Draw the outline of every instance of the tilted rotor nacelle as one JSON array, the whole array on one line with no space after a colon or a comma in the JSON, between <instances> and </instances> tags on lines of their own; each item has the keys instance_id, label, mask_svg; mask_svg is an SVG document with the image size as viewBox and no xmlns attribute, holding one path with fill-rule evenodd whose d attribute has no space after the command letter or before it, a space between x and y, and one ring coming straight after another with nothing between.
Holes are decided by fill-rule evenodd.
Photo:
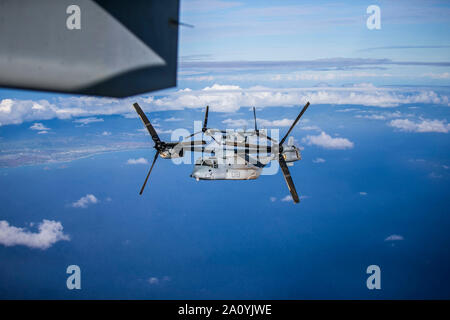
<instances>
[{"instance_id":1,"label":"tilted rotor nacelle","mask_svg":"<svg viewBox=\"0 0 450 320\"><path fill-rule=\"evenodd\" d=\"M282 153L282 155L285 161L288 162L292 162L297 161L302 159L300 149L293 145L291 146L287 145L289 146L284 147Z\"/></svg>"},{"instance_id":2,"label":"tilted rotor nacelle","mask_svg":"<svg viewBox=\"0 0 450 320\"><path fill-rule=\"evenodd\" d=\"M160 151L159 152L160 156L165 159L167 159L180 158L184 156L184 150L182 147L178 147L177 146L173 147L167 147Z\"/></svg>"}]
</instances>

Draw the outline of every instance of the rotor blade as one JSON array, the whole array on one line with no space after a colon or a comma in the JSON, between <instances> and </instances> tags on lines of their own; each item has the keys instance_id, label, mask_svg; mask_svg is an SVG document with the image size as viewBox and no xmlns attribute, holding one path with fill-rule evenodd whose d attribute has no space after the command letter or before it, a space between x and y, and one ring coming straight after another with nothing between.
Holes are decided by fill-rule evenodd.
<instances>
[{"instance_id":1,"label":"rotor blade","mask_svg":"<svg viewBox=\"0 0 450 320\"><path fill-rule=\"evenodd\" d=\"M229 134L232 133L225 130L222 130L209 128L208 131L208 132L211 136L211 134L220 133L225 134Z\"/></svg>"},{"instance_id":2,"label":"rotor blade","mask_svg":"<svg viewBox=\"0 0 450 320\"><path fill-rule=\"evenodd\" d=\"M271 142L277 143L276 141L267 135L262 132L264 131L258 131L258 136L266 138L268 140L273 141Z\"/></svg>"},{"instance_id":3,"label":"rotor blade","mask_svg":"<svg viewBox=\"0 0 450 320\"><path fill-rule=\"evenodd\" d=\"M199 141L201 140L195 140L191 141L185 141L174 144L177 146L184 146L199 145L203 145L207 144L207 142L203 140Z\"/></svg>"},{"instance_id":4,"label":"rotor blade","mask_svg":"<svg viewBox=\"0 0 450 320\"><path fill-rule=\"evenodd\" d=\"M166 147L167 145L171 150L169 151L173 154L179 154L182 150L185 151L190 151L189 148L193 148L198 145L203 145L203 146L207 144L207 142L203 140L201 141L196 141L192 140L194 141L186 141L175 143L166 143Z\"/></svg>"},{"instance_id":5,"label":"rotor blade","mask_svg":"<svg viewBox=\"0 0 450 320\"><path fill-rule=\"evenodd\" d=\"M310 104L308 101L305 106L304 106L302 110L295 120L286 134L280 142L279 145L281 146L284 142L292 130L299 120Z\"/></svg>"},{"instance_id":6,"label":"rotor blade","mask_svg":"<svg viewBox=\"0 0 450 320\"><path fill-rule=\"evenodd\" d=\"M210 148L202 146L184 146L183 149L185 151L196 152L207 153L211 153L211 154L215 153L217 149Z\"/></svg>"},{"instance_id":7,"label":"rotor blade","mask_svg":"<svg viewBox=\"0 0 450 320\"><path fill-rule=\"evenodd\" d=\"M255 128L255 132L258 132L257 126L256 115L255 107L253 107L254 121Z\"/></svg>"},{"instance_id":8,"label":"rotor blade","mask_svg":"<svg viewBox=\"0 0 450 320\"><path fill-rule=\"evenodd\" d=\"M194 132L194 133L189 135L189 136L184 137L183 140L186 139L190 138L198 134L202 133L202 131L197 131L199 132Z\"/></svg>"},{"instance_id":9,"label":"rotor blade","mask_svg":"<svg viewBox=\"0 0 450 320\"><path fill-rule=\"evenodd\" d=\"M299 197L295 188L290 172L282 155L280 153L279 158L279 163L286 182L288 186L290 192L294 203L299 203L300 201Z\"/></svg>"},{"instance_id":10,"label":"rotor blade","mask_svg":"<svg viewBox=\"0 0 450 320\"><path fill-rule=\"evenodd\" d=\"M204 121L202 130L203 132L206 131L207 127L208 116L209 106L206 106L205 118Z\"/></svg>"},{"instance_id":11,"label":"rotor blade","mask_svg":"<svg viewBox=\"0 0 450 320\"><path fill-rule=\"evenodd\" d=\"M267 154L267 152L262 152L258 149L245 149L231 148L229 147L227 148L203 146L183 146L182 149L186 152L190 151L191 152L197 152L206 153L217 154L229 152L240 153L245 154L243 153L252 154Z\"/></svg>"},{"instance_id":12,"label":"rotor blade","mask_svg":"<svg viewBox=\"0 0 450 320\"><path fill-rule=\"evenodd\" d=\"M180 152L182 150L186 151L190 151L189 148L194 148L194 146L201 145L205 145L208 143L207 142L203 140L199 141L197 140L193 140L191 141L184 141L176 143L166 143L166 147L167 146L172 149L171 152L176 154Z\"/></svg>"},{"instance_id":13,"label":"rotor blade","mask_svg":"<svg viewBox=\"0 0 450 320\"><path fill-rule=\"evenodd\" d=\"M222 144L224 145L238 147L249 149L259 150L262 154L265 150L267 154L272 152L272 146L266 145L261 145L244 143L227 141Z\"/></svg>"},{"instance_id":14,"label":"rotor blade","mask_svg":"<svg viewBox=\"0 0 450 320\"><path fill-rule=\"evenodd\" d=\"M156 161L158 157L159 153L158 150L156 153L150 169L147 175L143 185L141 189L139 194L142 195L143 191L145 187L151 172Z\"/></svg>"},{"instance_id":15,"label":"rotor blade","mask_svg":"<svg viewBox=\"0 0 450 320\"><path fill-rule=\"evenodd\" d=\"M136 111L140 117L142 121L143 122L152 138L152 139L155 143L155 144L160 142L159 135L158 137L157 133L153 127L145 114L138 104L139 103L134 103L133 105Z\"/></svg>"},{"instance_id":16,"label":"rotor blade","mask_svg":"<svg viewBox=\"0 0 450 320\"><path fill-rule=\"evenodd\" d=\"M249 163L259 168L263 168L267 165L265 164L260 162L259 160L249 156L249 153L245 152L246 153L237 153L236 155L242 159L243 159L247 162L245 163Z\"/></svg>"}]
</instances>

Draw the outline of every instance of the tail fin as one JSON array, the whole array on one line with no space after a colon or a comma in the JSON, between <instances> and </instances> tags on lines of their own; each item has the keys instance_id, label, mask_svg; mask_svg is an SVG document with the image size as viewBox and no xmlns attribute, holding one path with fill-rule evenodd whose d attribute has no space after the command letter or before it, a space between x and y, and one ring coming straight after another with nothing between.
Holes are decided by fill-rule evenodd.
<instances>
[{"instance_id":1,"label":"tail fin","mask_svg":"<svg viewBox=\"0 0 450 320\"><path fill-rule=\"evenodd\" d=\"M290 146L293 146L294 144L294 137L290 136L288 140L288 144L286 145Z\"/></svg>"}]
</instances>

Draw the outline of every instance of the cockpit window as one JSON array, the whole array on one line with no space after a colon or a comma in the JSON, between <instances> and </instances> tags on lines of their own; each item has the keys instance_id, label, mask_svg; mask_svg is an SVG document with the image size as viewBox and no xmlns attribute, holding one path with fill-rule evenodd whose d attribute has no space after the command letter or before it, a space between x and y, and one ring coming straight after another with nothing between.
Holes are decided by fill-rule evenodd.
<instances>
[{"instance_id":1,"label":"cockpit window","mask_svg":"<svg viewBox=\"0 0 450 320\"><path fill-rule=\"evenodd\" d=\"M213 162L210 160L207 160L203 161L203 166L213 167Z\"/></svg>"}]
</instances>

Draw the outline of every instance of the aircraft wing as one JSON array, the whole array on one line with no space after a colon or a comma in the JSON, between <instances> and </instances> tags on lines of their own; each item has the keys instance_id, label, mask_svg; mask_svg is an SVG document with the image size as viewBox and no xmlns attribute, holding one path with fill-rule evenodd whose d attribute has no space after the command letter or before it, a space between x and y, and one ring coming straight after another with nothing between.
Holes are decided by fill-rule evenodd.
<instances>
[{"instance_id":1,"label":"aircraft wing","mask_svg":"<svg viewBox=\"0 0 450 320\"><path fill-rule=\"evenodd\" d=\"M130 3L125 1L115 0L0 0L0 86L29 89L117 97L123 97L165 88L176 85L179 9L179 0L135 0Z\"/></svg>"}]
</instances>

